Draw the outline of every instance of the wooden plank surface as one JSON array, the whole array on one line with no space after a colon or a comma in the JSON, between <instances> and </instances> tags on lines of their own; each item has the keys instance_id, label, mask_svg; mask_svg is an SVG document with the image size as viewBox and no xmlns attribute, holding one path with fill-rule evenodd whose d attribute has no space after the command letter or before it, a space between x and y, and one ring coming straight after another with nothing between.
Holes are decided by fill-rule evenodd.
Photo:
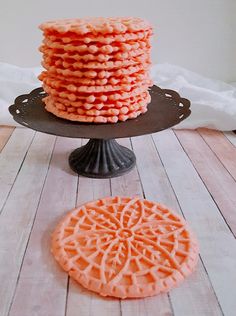
<instances>
[{"instance_id":1,"label":"wooden plank surface","mask_svg":"<svg viewBox=\"0 0 236 316\"><path fill-rule=\"evenodd\" d=\"M143 136L141 137L133 138L132 141L135 153L137 157L137 163L142 182L143 187L146 198L154 201L158 201L179 212L181 212L179 204L161 160L154 144L150 136ZM184 282L179 288L175 289L170 292L170 300L174 315L180 315L178 316L187 315L222 315L213 289L201 261L199 261L197 271ZM158 134L154 134L154 140L156 141ZM145 155L142 153L145 145ZM154 305L153 316L155 311L155 307ZM168 145L168 140L165 141ZM209 307L209 300L211 304Z\"/></svg>"},{"instance_id":2,"label":"wooden plank surface","mask_svg":"<svg viewBox=\"0 0 236 316\"><path fill-rule=\"evenodd\" d=\"M236 180L236 149L234 145L226 138L222 132L206 129L199 129L198 131L199 133L223 165L228 171L231 176Z\"/></svg>"},{"instance_id":3,"label":"wooden plank surface","mask_svg":"<svg viewBox=\"0 0 236 316\"><path fill-rule=\"evenodd\" d=\"M224 132L225 137L230 141L232 145L234 145L235 148L236 146L236 133L232 132Z\"/></svg>"},{"instance_id":4,"label":"wooden plank surface","mask_svg":"<svg viewBox=\"0 0 236 316\"><path fill-rule=\"evenodd\" d=\"M109 316L120 316L120 303L118 299L108 298L102 297L83 288L76 283L70 279L69 282L69 288L67 301L66 316L76 316L74 315L83 316L89 315L94 316L98 315ZM79 180L77 201L77 205L80 205L86 202L103 197L109 196L111 195L110 180L108 179L93 179L82 177L80 177ZM88 141L83 140L81 145L83 145Z\"/></svg>"},{"instance_id":5,"label":"wooden plank surface","mask_svg":"<svg viewBox=\"0 0 236 316\"><path fill-rule=\"evenodd\" d=\"M235 237L236 235L236 183L234 179L228 171L221 162L204 141L197 131L186 131L177 131L175 132L189 157L193 163L196 169L219 208ZM233 161L236 164L236 155ZM221 134L219 138L221 139ZM191 145L194 143L194 146Z\"/></svg>"},{"instance_id":6,"label":"wooden plank surface","mask_svg":"<svg viewBox=\"0 0 236 316\"><path fill-rule=\"evenodd\" d=\"M17 128L13 133L10 139L2 151L0 157L0 213L9 193L12 188L13 184L22 164L35 133L30 130L22 128Z\"/></svg>"},{"instance_id":7,"label":"wooden plank surface","mask_svg":"<svg viewBox=\"0 0 236 316\"><path fill-rule=\"evenodd\" d=\"M171 129L154 135L154 140L161 158L163 164L184 215L196 233L200 243L201 255L205 267L209 276L220 305L225 315L234 315L236 308L235 292L236 276L235 270L236 266L236 246L235 239L211 196L187 156ZM195 146L194 139L191 144Z\"/></svg>"},{"instance_id":8,"label":"wooden plank surface","mask_svg":"<svg viewBox=\"0 0 236 316\"><path fill-rule=\"evenodd\" d=\"M60 219L62 215L75 206L77 187L77 181L78 177L70 171L67 159L69 152L75 147L81 145L78 140L64 138L58 138L55 147L40 201L24 259L12 306L10 312L9 316L28 316L35 315L40 316L53 315L57 316L64 315L66 302L67 290L67 274L63 272L50 253L51 234L56 224ZM24 293L29 293L26 297Z\"/></svg>"},{"instance_id":9,"label":"wooden plank surface","mask_svg":"<svg viewBox=\"0 0 236 316\"><path fill-rule=\"evenodd\" d=\"M54 137L38 133L34 139L26 156L23 166L22 166L4 207L0 219L0 295L1 299L0 310L0 315L6 315L10 307L11 302L15 289L17 280L21 267L22 260L25 252L30 232L32 227L40 196L44 183L54 143Z\"/></svg>"},{"instance_id":10,"label":"wooden plank surface","mask_svg":"<svg viewBox=\"0 0 236 316\"><path fill-rule=\"evenodd\" d=\"M172 315L172 309L171 304L167 294L160 294L160 295L139 300L136 299L124 300L121 301L121 311L123 316L144 316L153 315L157 309L160 311L160 315ZM111 179L111 183L112 195L131 196L137 195L142 197L148 193L142 186L140 180L137 166L132 171L125 176ZM118 140L120 144L127 147L131 149L131 145L129 139ZM137 159L139 159L139 154L135 151L136 156L137 154ZM143 158L143 151L142 156Z\"/></svg>"},{"instance_id":11,"label":"wooden plank surface","mask_svg":"<svg viewBox=\"0 0 236 316\"><path fill-rule=\"evenodd\" d=\"M1 152L5 145L8 141L15 128L10 126L0 126L0 152Z\"/></svg>"},{"instance_id":12,"label":"wooden plank surface","mask_svg":"<svg viewBox=\"0 0 236 316\"><path fill-rule=\"evenodd\" d=\"M236 289L236 241L234 235L236 231L235 190L235 166L233 158L235 154L236 135L206 130L192 131L165 131L149 136L119 140L121 144L134 150L137 158L137 166L129 173L121 177L110 179L91 179L79 177L70 170L67 159L70 152L81 144L80 140L60 138L55 142L55 137L38 133L22 128L2 132L0 127L0 144L3 149L0 153L0 204L2 211L0 218L0 316L8 316L119 316L148 316L165 315L182 316L235 315L236 305L235 295ZM61 269L50 254L50 234L61 216L76 205L111 194L116 195L144 196L148 199L161 202L183 214L196 233L200 243L200 259L196 271L178 287L169 293L143 299L122 300L102 297L86 290L69 278Z\"/></svg>"}]
</instances>

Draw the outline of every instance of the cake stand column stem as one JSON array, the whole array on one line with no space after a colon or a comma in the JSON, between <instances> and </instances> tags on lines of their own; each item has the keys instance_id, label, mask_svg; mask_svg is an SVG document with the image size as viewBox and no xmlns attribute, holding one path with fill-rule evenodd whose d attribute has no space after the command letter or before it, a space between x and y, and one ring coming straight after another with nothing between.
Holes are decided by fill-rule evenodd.
<instances>
[{"instance_id":1,"label":"cake stand column stem","mask_svg":"<svg viewBox=\"0 0 236 316\"><path fill-rule=\"evenodd\" d=\"M102 139L90 139L88 143L83 146L78 148L71 153L69 157L69 164L72 170L78 174L84 176L92 178L110 178L119 176L131 170L135 166L136 158L133 152L129 149L125 147L118 144L115 139L110 139L106 140Z\"/></svg>"}]
</instances>

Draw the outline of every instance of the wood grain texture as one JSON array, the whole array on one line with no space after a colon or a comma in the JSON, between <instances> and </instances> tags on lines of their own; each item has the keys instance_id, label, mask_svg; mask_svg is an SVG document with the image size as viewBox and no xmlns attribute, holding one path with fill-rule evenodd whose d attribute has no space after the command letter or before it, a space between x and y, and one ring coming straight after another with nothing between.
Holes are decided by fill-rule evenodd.
<instances>
[{"instance_id":1,"label":"wood grain texture","mask_svg":"<svg viewBox=\"0 0 236 316\"><path fill-rule=\"evenodd\" d=\"M15 128L10 126L0 126L0 152L1 152L5 145L8 141Z\"/></svg>"},{"instance_id":2,"label":"wood grain texture","mask_svg":"<svg viewBox=\"0 0 236 316\"><path fill-rule=\"evenodd\" d=\"M111 179L111 191L113 196L116 195L127 196L125 195L134 196L139 196L143 197L143 193L142 186L138 172L136 165L135 168L130 172L122 176L114 178ZM132 150L130 139L126 138L124 139L118 139L117 142L121 145L126 147Z\"/></svg>"},{"instance_id":3,"label":"wood grain texture","mask_svg":"<svg viewBox=\"0 0 236 316\"><path fill-rule=\"evenodd\" d=\"M220 161L228 171L231 176L236 180L236 149L234 145L226 138L222 132L214 130L206 129L199 129L198 131L208 145Z\"/></svg>"},{"instance_id":4,"label":"wood grain texture","mask_svg":"<svg viewBox=\"0 0 236 316\"><path fill-rule=\"evenodd\" d=\"M196 233L200 243L201 256L219 302L223 311L224 315L234 315L236 308L235 292L236 276L235 270L236 266L236 245L234 237L224 220L214 201L187 156L171 129L154 136L155 143L158 149L161 159L184 215L193 229ZM192 146L196 146L194 140L192 140Z\"/></svg>"},{"instance_id":5,"label":"wood grain texture","mask_svg":"<svg viewBox=\"0 0 236 316\"><path fill-rule=\"evenodd\" d=\"M79 141L74 139L58 138L55 147L39 205L22 266L21 272L12 306L10 312L9 316L30 316L32 315L43 316L47 315L52 316L64 316L66 303L68 275L59 267L50 252L51 234L57 223L63 215L75 206L78 177L70 171L68 163L68 155L73 148L79 144ZM24 293L28 293L27 297Z\"/></svg>"},{"instance_id":6,"label":"wood grain texture","mask_svg":"<svg viewBox=\"0 0 236 316\"><path fill-rule=\"evenodd\" d=\"M70 170L67 159L70 152L81 145L81 141L76 139L58 138L54 146L55 137L33 132L27 129L15 128L0 154L0 202L3 206L0 220L0 316L19 316L153 316L200 316L217 315L234 316L236 308L235 294L236 290L236 240L233 234L236 217L233 207L235 200L234 186L235 182L231 173L234 167L228 156L224 158L224 153L236 145L236 134L230 133L202 134L206 131L165 131L149 136L133 138L131 143L129 139L117 140L120 144L134 149L137 159L137 167L124 176L111 179L90 179L78 176ZM50 234L61 217L77 204L82 204L94 199L111 195L143 196L151 200L159 201L183 214L197 235L200 242L200 260L196 271L177 288L168 293L151 298L122 300L102 297L85 289L68 277L56 262L50 252Z\"/></svg>"},{"instance_id":7,"label":"wood grain texture","mask_svg":"<svg viewBox=\"0 0 236 316\"><path fill-rule=\"evenodd\" d=\"M172 187L157 151L151 137L149 136L143 136L141 137L133 138L132 141L135 153L136 153L139 172L141 177L145 196L148 199L160 202L175 210L179 213L182 213ZM179 288L171 290L169 294L174 315L182 316L183 315L222 315L213 289L204 269L203 265L199 262L197 270L188 278L183 282ZM145 145L145 156L142 152ZM154 134L154 138L155 140L158 134ZM209 308L209 300L211 304Z\"/></svg>"},{"instance_id":8,"label":"wood grain texture","mask_svg":"<svg viewBox=\"0 0 236 316\"><path fill-rule=\"evenodd\" d=\"M235 148L236 146L236 133L232 132L224 132L225 137L229 140L232 145L234 145Z\"/></svg>"},{"instance_id":9,"label":"wood grain texture","mask_svg":"<svg viewBox=\"0 0 236 316\"><path fill-rule=\"evenodd\" d=\"M89 315L94 316L100 315L107 316L120 316L120 306L119 299L110 298L102 297L97 294L92 292L85 289L77 283L70 278L69 285L69 290L68 294L67 303L66 316L85 316ZM110 179L92 179L83 177L79 177L77 204L78 205L88 202L92 200L111 195L110 184ZM82 145L86 144L86 140L82 140Z\"/></svg>"},{"instance_id":10,"label":"wood grain texture","mask_svg":"<svg viewBox=\"0 0 236 316\"><path fill-rule=\"evenodd\" d=\"M47 171L54 143L55 138L51 136L41 134L37 134L27 154L23 165L19 173L11 191L0 218L0 249L1 253L0 260L0 295L1 299L0 310L0 315L7 315L15 289L17 280L21 267L21 265L34 219Z\"/></svg>"},{"instance_id":11,"label":"wood grain texture","mask_svg":"<svg viewBox=\"0 0 236 316\"><path fill-rule=\"evenodd\" d=\"M2 151L0 155L0 213L10 191L11 190L18 172L23 162L28 149L35 133L32 131L27 129L19 128L14 131L11 137L6 145Z\"/></svg>"},{"instance_id":12,"label":"wood grain texture","mask_svg":"<svg viewBox=\"0 0 236 316\"><path fill-rule=\"evenodd\" d=\"M141 299L137 299L121 300L121 311L123 316L143 316L154 315L157 309L158 309L160 315L172 315L172 311L170 302L167 294L160 294L160 295L152 297ZM111 179L111 183L112 195L131 196L143 196L143 193L148 194L148 192L143 192L143 189L140 180L137 167L135 167L131 172L124 176ZM122 145L127 147L131 149L131 144L129 139L122 139L117 142Z\"/></svg>"},{"instance_id":13,"label":"wood grain texture","mask_svg":"<svg viewBox=\"0 0 236 316\"><path fill-rule=\"evenodd\" d=\"M233 178L225 168L223 164L217 158L216 154L212 152L212 151L204 141L200 135L195 131L177 131L175 132L189 157L194 164L197 171L207 187L213 198L217 204L227 223L236 237L236 183ZM217 140L219 136L221 140L221 135L218 135ZM194 142L194 146L192 145ZM236 159L235 162L236 165Z\"/></svg>"}]
</instances>

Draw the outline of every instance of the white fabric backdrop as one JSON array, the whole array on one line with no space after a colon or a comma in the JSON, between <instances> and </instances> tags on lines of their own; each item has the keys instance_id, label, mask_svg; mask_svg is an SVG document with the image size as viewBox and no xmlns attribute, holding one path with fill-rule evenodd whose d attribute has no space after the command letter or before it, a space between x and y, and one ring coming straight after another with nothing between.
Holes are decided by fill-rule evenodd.
<instances>
[{"instance_id":1,"label":"white fabric backdrop","mask_svg":"<svg viewBox=\"0 0 236 316\"><path fill-rule=\"evenodd\" d=\"M236 87L220 81L211 80L203 77L180 67L167 64L153 65L151 73L155 83L162 88L169 88L178 91L181 96L187 98L191 101L191 108L192 112L189 118L176 126L176 128L188 128L193 129L199 127L205 127L228 131L236 129ZM41 85L37 77L42 68L22 68L4 63L0 63L0 125L12 125L17 126L17 124L12 118L8 111L8 106L14 102L15 97L21 94L26 94L35 88Z\"/></svg>"}]
</instances>

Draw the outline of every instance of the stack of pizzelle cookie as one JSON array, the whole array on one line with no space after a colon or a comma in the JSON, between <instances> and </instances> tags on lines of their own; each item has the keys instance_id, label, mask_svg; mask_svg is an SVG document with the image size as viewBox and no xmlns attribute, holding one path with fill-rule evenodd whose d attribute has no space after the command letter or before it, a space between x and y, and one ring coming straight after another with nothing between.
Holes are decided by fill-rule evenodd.
<instances>
[{"instance_id":1,"label":"stack of pizzelle cookie","mask_svg":"<svg viewBox=\"0 0 236 316\"><path fill-rule=\"evenodd\" d=\"M43 54L42 64L45 69L38 78L43 82L43 87L48 95L44 100L48 111L59 117L74 121L101 123L114 123L137 117L139 115L146 112L150 97L148 89L152 84L149 74L150 62L150 38L152 34L152 28L150 24L142 19L129 17L130 18L92 18L59 20L43 23L40 27L44 34L44 39L40 49Z\"/></svg>"}]
</instances>

